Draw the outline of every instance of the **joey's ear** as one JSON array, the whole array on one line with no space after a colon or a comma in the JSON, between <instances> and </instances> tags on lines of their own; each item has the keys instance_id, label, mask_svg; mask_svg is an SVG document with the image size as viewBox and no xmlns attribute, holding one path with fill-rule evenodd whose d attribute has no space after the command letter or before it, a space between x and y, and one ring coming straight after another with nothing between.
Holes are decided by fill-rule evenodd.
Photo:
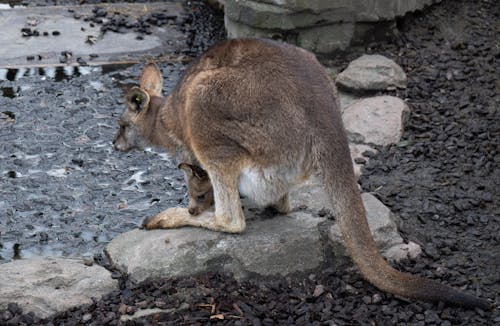
<instances>
[{"instance_id":1,"label":"joey's ear","mask_svg":"<svg viewBox=\"0 0 500 326\"><path fill-rule=\"evenodd\" d=\"M128 107L137 112L140 112L149 106L150 98L147 92L136 86L135 86L130 89L127 92L125 99Z\"/></svg>"},{"instance_id":2,"label":"joey's ear","mask_svg":"<svg viewBox=\"0 0 500 326\"><path fill-rule=\"evenodd\" d=\"M195 176L199 179L201 180L205 180L209 178L208 175L208 174L205 170L200 167L196 165L192 165L191 167Z\"/></svg>"},{"instance_id":3,"label":"joey's ear","mask_svg":"<svg viewBox=\"0 0 500 326\"><path fill-rule=\"evenodd\" d=\"M140 78L140 87L146 91L152 96L161 96L161 93L163 85L163 79L160 70L156 64L151 62L146 64L143 68Z\"/></svg>"},{"instance_id":4,"label":"joey's ear","mask_svg":"<svg viewBox=\"0 0 500 326\"><path fill-rule=\"evenodd\" d=\"M192 165L184 162L178 165L178 168L182 169L188 176L194 176L199 179L201 180L205 180L209 178L207 172L200 167L196 165Z\"/></svg>"},{"instance_id":5,"label":"joey's ear","mask_svg":"<svg viewBox=\"0 0 500 326\"><path fill-rule=\"evenodd\" d=\"M194 174L193 173L192 165L183 162L178 165L178 168L183 170L186 174L186 175L190 176Z\"/></svg>"}]
</instances>

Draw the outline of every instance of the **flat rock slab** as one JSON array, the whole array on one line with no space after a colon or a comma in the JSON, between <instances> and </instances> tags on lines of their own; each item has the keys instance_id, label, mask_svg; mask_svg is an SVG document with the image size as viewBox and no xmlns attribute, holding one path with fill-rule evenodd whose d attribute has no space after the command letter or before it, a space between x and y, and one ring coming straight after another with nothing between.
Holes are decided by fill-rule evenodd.
<instances>
[{"instance_id":1,"label":"flat rock slab","mask_svg":"<svg viewBox=\"0 0 500 326\"><path fill-rule=\"evenodd\" d=\"M348 133L350 138L362 143L384 146L398 143L402 137L404 123L410 111L408 105L402 100L396 97L390 96L378 96L364 99L357 101L344 110L342 116L345 128Z\"/></svg>"},{"instance_id":2,"label":"flat rock slab","mask_svg":"<svg viewBox=\"0 0 500 326\"><path fill-rule=\"evenodd\" d=\"M98 298L110 292L118 289L118 282L112 279L110 272L98 265L86 266L81 260L45 257L46 258L33 258L14 261L0 265L0 309L5 309L9 303L16 303L22 308L24 313L32 311L42 319L57 312L68 310L73 307L91 303L93 298Z\"/></svg>"},{"instance_id":3,"label":"flat rock slab","mask_svg":"<svg viewBox=\"0 0 500 326\"><path fill-rule=\"evenodd\" d=\"M254 275L267 276L306 273L325 266L327 264L340 265L346 262L345 250L339 233L335 233L334 221L328 218L328 214L318 214L318 208L329 208L330 204L319 185L312 182L291 194L291 205L314 203L310 207L292 212L286 215L273 215L253 208L245 209L247 220L247 228L243 234L235 235L188 227L168 230L135 230L119 235L108 244L105 250L113 266L128 275L135 283L149 279L195 275L206 271L230 271L239 279ZM394 216L372 195L364 194L363 199L368 211L369 223L377 243L381 248L396 251L403 241L397 232ZM407 248L402 246L399 257L404 258L407 254Z\"/></svg>"},{"instance_id":4,"label":"flat rock slab","mask_svg":"<svg viewBox=\"0 0 500 326\"><path fill-rule=\"evenodd\" d=\"M325 261L321 237L318 226L321 222L325 222L327 218L319 218L303 212L296 212L285 216L281 215L270 219L258 218L249 221L245 233L240 235L225 234L197 228L185 228L169 230L134 230L123 234L112 240L105 250L114 266L128 275L133 281L140 282L147 279L192 275L211 270L228 271L233 272L237 278L244 278L252 274L267 275L286 275L292 272L305 272L320 267Z\"/></svg>"},{"instance_id":5,"label":"flat rock slab","mask_svg":"<svg viewBox=\"0 0 500 326\"><path fill-rule=\"evenodd\" d=\"M389 87L393 87L406 88L407 82L407 76L401 67L392 60L380 55L364 55L359 58L351 62L346 69L339 74L336 79L336 83L339 88L359 93L373 91L385 90Z\"/></svg>"},{"instance_id":6,"label":"flat rock slab","mask_svg":"<svg viewBox=\"0 0 500 326\"><path fill-rule=\"evenodd\" d=\"M177 50L184 48L179 44L185 44L185 35L178 30L177 25L173 22L169 25L151 28L151 35L142 35L142 40L136 39L137 33L127 29L125 33L117 33L109 31L101 35L99 24L84 20L86 16L91 16L93 8L99 7L104 9L110 14L117 12L135 19L150 12L166 11L169 15L176 16L179 22L184 14L182 7L179 3L157 3L148 4L109 4L76 6L34 7L0 10L0 45L0 68L9 68L13 67L49 65L60 64L61 52L68 51L72 53L69 64L79 64L75 61L79 56L89 64L100 64L110 62L137 62L144 55L153 56L161 54L172 54ZM27 28L38 31L39 36L22 37L22 28ZM95 44L87 42L89 35L94 38ZM73 14L81 15L81 19L74 19ZM91 54L98 57L91 58Z\"/></svg>"}]
</instances>

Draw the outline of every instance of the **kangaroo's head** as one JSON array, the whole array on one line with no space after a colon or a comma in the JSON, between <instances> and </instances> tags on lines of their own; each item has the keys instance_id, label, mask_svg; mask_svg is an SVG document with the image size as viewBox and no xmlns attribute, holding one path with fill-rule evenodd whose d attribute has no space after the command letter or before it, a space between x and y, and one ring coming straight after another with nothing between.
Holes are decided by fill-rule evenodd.
<instances>
[{"instance_id":1,"label":"kangaroo's head","mask_svg":"<svg viewBox=\"0 0 500 326\"><path fill-rule=\"evenodd\" d=\"M198 166L186 163L182 163L177 166L185 172L188 189L189 204L188 205L188 212L192 215L197 215L209 209L213 206L214 202L213 189L207 172Z\"/></svg>"},{"instance_id":2,"label":"kangaroo's head","mask_svg":"<svg viewBox=\"0 0 500 326\"><path fill-rule=\"evenodd\" d=\"M139 86L133 86L125 92L125 100L126 108L119 120L119 129L116 134L113 141L115 149L122 151L127 151L136 148L141 148L146 144L151 141L148 137L151 133L153 121L155 117L155 108L151 108L151 97L160 97L163 84L161 73L158 67L153 63L149 63L144 66L141 74Z\"/></svg>"}]
</instances>

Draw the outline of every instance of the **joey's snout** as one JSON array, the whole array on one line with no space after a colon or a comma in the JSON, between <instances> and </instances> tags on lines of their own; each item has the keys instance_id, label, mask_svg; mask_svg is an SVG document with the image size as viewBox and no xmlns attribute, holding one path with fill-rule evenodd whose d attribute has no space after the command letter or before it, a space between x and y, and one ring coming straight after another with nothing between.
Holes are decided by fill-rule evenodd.
<instances>
[{"instance_id":1,"label":"joey's snout","mask_svg":"<svg viewBox=\"0 0 500 326\"><path fill-rule=\"evenodd\" d=\"M129 149L126 143L122 138L121 132L119 130L115 135L112 141L113 147L115 150L120 151L128 151Z\"/></svg>"}]
</instances>

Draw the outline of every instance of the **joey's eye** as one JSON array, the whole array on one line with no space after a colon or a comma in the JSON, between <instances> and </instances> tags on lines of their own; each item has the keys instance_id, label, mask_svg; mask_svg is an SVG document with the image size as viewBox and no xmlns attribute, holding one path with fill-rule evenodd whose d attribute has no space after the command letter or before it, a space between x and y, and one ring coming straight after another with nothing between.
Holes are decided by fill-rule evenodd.
<instances>
[{"instance_id":1,"label":"joey's eye","mask_svg":"<svg viewBox=\"0 0 500 326\"><path fill-rule=\"evenodd\" d=\"M196 197L197 199L197 200L201 201L205 200L206 196L206 194L201 194L203 195L200 195Z\"/></svg>"}]
</instances>

